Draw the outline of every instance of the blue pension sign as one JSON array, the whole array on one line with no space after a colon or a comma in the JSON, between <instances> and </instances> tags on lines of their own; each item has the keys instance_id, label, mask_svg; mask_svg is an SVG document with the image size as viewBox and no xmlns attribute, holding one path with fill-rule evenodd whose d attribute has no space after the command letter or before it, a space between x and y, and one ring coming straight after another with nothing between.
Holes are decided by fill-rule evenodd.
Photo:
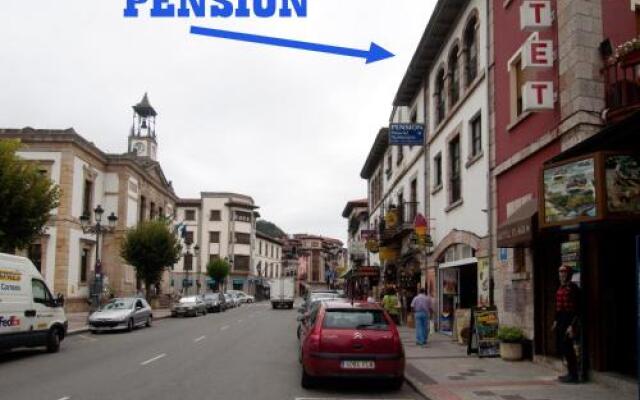
<instances>
[{"instance_id":1,"label":"blue pension sign","mask_svg":"<svg viewBox=\"0 0 640 400\"><path fill-rule=\"evenodd\" d=\"M424 141L424 125L420 124L404 123L399 123L395 124L391 124L389 130L389 145L423 145Z\"/></svg>"}]
</instances>

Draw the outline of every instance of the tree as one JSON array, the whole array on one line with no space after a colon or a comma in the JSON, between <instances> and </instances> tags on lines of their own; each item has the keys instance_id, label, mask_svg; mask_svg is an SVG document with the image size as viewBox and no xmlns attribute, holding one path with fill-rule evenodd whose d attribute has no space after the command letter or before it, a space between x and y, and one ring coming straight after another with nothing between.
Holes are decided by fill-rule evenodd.
<instances>
[{"instance_id":1,"label":"tree","mask_svg":"<svg viewBox=\"0 0 640 400\"><path fill-rule=\"evenodd\" d=\"M210 278L215 281L216 290L219 290L219 286L222 281L229 275L230 269L230 265L227 261L220 259L210 261L207 265L207 273Z\"/></svg>"},{"instance_id":2,"label":"tree","mask_svg":"<svg viewBox=\"0 0 640 400\"><path fill-rule=\"evenodd\" d=\"M121 256L136 269L137 278L145 284L147 298L150 299L150 290L151 286L159 282L165 269L176 263L180 258L182 249L178 237L171 232L169 224L166 221L156 220L142 222L136 227L129 230L126 235L121 247Z\"/></svg>"},{"instance_id":3,"label":"tree","mask_svg":"<svg viewBox=\"0 0 640 400\"><path fill-rule=\"evenodd\" d=\"M260 219L256 223L256 229L262 233L274 238L284 238L288 235L275 224L269 221Z\"/></svg>"},{"instance_id":4,"label":"tree","mask_svg":"<svg viewBox=\"0 0 640 400\"><path fill-rule=\"evenodd\" d=\"M15 153L20 147L20 142L16 140L0 140L0 205L0 252L13 252L17 249L25 248L40 234L48 221L52 210L59 206L59 188L49 178L41 174L34 163L22 159Z\"/></svg>"}]
</instances>

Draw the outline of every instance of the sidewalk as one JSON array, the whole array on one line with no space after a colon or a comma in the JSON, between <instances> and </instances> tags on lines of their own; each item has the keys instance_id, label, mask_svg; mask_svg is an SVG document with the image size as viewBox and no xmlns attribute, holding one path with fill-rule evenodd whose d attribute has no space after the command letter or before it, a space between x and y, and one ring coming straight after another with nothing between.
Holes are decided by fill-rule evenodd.
<instances>
[{"instance_id":1,"label":"sidewalk","mask_svg":"<svg viewBox=\"0 0 640 400\"><path fill-rule=\"evenodd\" d=\"M625 389L615 388L595 383L586 383L573 385L557 383L557 372L546 367L529 361L513 362L504 361L499 358L479 358L475 355L467 356L466 347L453 342L451 337L436 333L431 335L426 349L416 345L414 330L404 327L399 327L406 353L406 366L405 375L407 382L427 398L434 400L601 400L607 399L624 400L638 400L637 385L624 385Z\"/></svg>"},{"instance_id":2,"label":"sidewalk","mask_svg":"<svg viewBox=\"0 0 640 400\"><path fill-rule=\"evenodd\" d=\"M79 312L77 313L67 313L66 315L69 323L68 328L68 335L83 333L88 331L87 321L89 313L87 312ZM171 316L171 311L167 308L163 308L159 309L153 309L153 319L157 320L169 317Z\"/></svg>"}]
</instances>

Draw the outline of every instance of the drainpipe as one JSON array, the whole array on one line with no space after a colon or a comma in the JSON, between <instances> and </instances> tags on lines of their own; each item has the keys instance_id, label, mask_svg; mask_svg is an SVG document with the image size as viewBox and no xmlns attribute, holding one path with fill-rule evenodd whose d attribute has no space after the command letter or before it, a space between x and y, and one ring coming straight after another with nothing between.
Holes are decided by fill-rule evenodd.
<instances>
[{"instance_id":1,"label":"drainpipe","mask_svg":"<svg viewBox=\"0 0 640 400\"><path fill-rule=\"evenodd\" d=\"M428 109L429 111L428 102L429 97L428 74L427 72L427 78L425 81L423 89L423 113L423 121L425 125L425 131L423 147L424 161L424 178L423 182L424 186L424 215L427 222L427 227L430 228L430 190L429 192L430 184L430 179L429 170L430 152L428 144ZM428 273L428 260L427 251L425 248L425 272L427 272L427 276L425 278L425 283L427 283ZM429 230L425 234L430 235Z\"/></svg>"},{"instance_id":2,"label":"drainpipe","mask_svg":"<svg viewBox=\"0 0 640 400\"><path fill-rule=\"evenodd\" d=\"M486 122L488 127L488 168L487 173L488 181L487 210L489 245L488 253L489 261L489 302L490 306L494 306L494 248L495 240L493 222L493 183L492 172L493 168L492 163L492 155L494 151L494 143L495 135L492 136L492 128L491 117L494 113L490 113L491 107L490 101L491 99L491 84L494 80L490 79L493 60L491 56L491 31L492 21L490 20L491 14L491 0L486 0L485 11L486 47L487 83L487 95L486 108L488 117Z\"/></svg>"}]
</instances>

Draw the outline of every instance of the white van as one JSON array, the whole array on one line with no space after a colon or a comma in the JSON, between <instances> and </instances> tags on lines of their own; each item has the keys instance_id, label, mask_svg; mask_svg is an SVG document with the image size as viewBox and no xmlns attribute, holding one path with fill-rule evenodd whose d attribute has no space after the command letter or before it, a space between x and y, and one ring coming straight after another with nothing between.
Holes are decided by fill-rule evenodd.
<instances>
[{"instance_id":1,"label":"white van","mask_svg":"<svg viewBox=\"0 0 640 400\"><path fill-rule=\"evenodd\" d=\"M49 352L57 352L66 334L68 324L63 307L63 300L54 298L48 288L42 276L28 258L0 253L0 351L6 350L17 347L28 347L45 346Z\"/></svg>"}]
</instances>

